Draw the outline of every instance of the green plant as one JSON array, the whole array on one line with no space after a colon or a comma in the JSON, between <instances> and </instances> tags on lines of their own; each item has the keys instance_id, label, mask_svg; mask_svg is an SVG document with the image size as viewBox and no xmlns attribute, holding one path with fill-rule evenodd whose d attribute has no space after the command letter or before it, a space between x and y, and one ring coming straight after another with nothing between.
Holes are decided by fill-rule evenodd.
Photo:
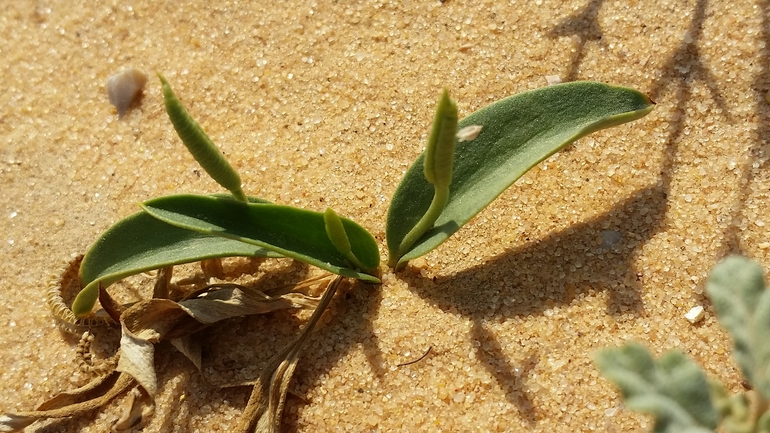
<instances>
[{"instance_id":1,"label":"green plant","mask_svg":"<svg viewBox=\"0 0 770 433\"><path fill-rule=\"evenodd\" d=\"M703 371L683 354L677 351L667 352L656 362L643 346L631 342L618 349L604 349L596 355L596 362L601 372L619 387L628 407L641 412L651 413L655 418L654 432L712 432L720 424L729 433L770 433L770 347L767 337L770 332L770 292L766 289L761 267L745 258L734 256L728 258L713 268L707 283L706 289L714 305L719 322L730 334L734 343L734 356L746 380L754 389L731 396L717 380L707 380Z\"/></svg>"},{"instance_id":2,"label":"green plant","mask_svg":"<svg viewBox=\"0 0 770 433\"><path fill-rule=\"evenodd\" d=\"M200 369L200 351L189 336L204 327L233 316L259 314L285 308L316 308L298 340L277 355L257 380L242 426L243 431L277 429L288 384L301 348L344 277L378 284L379 251L374 237L361 226L329 209L319 212L280 205L246 195L241 186L241 178L182 105L165 79L160 75L166 110L180 138L205 171L231 194L197 195L174 195L152 199L141 204L141 210L110 227L87 252L79 266L80 291L71 308L78 317L88 316L98 299L107 312L121 327L122 335L119 360L109 375L94 380L87 389L107 389L97 397L77 396L88 404L67 404L75 398L54 399L37 412L5 415L0 421L0 429L20 428L41 417L66 416L99 406L105 397L138 382L151 402L157 389L153 359L153 344L165 339L171 341ZM441 95L425 153L412 165L394 195L387 217L387 237L390 266L399 269L442 243L534 165L588 133L640 118L652 111L653 104L645 95L630 89L589 82L578 82L546 87L503 99L458 121L457 107L446 90ZM339 275L333 282L326 278L326 290L321 299L309 298L299 286L260 292L233 285L208 286L194 297L168 298L168 286L173 265L200 261L204 263L230 257L289 257ZM125 307L111 299L107 286L128 276L154 269L161 269L153 298Z\"/></svg>"},{"instance_id":3,"label":"green plant","mask_svg":"<svg viewBox=\"0 0 770 433\"><path fill-rule=\"evenodd\" d=\"M592 132L640 118L652 111L653 105L646 96L633 90L590 82L576 82L542 88L503 99L468 116L458 123L461 128L477 125L482 129L472 140L458 141L457 107L446 91L442 93L425 153L409 169L393 197L388 214L387 235L390 265L397 268L437 247L532 167L579 138ZM96 302L98 284L108 285L128 275L155 268L209 258L232 256L232 249L240 247L240 255L259 256L279 255L293 258L337 274L370 282L380 282L372 273L379 264L379 255L373 236L351 220L340 219L350 242L350 252L342 252L329 236L324 213L271 204L265 200L246 196L241 189L239 176L182 106L166 80L161 77L167 110L180 137L202 167L221 185L231 191L232 196L175 195L151 200L142 205L143 211L111 227L86 255L81 268L81 281L85 287L72 307L76 315L88 314ZM167 225L153 222L158 228L168 225L185 230L138 240L135 248L125 249L126 239L134 239L132 226L149 221L147 214ZM216 239L221 237L260 247L245 251L243 246ZM195 250L180 249L178 237L196 244Z\"/></svg>"},{"instance_id":4,"label":"green plant","mask_svg":"<svg viewBox=\"0 0 770 433\"><path fill-rule=\"evenodd\" d=\"M442 96L427 149L408 170L392 198L387 219L387 238L390 266L401 268L410 260L422 256L440 245L531 168L576 140L592 132L641 118L652 110L653 103L640 92L593 82L573 82L540 88L503 99L472 113L456 123L462 131L470 128L474 133L471 139L456 140L455 135L444 133L445 128L452 128L454 104L444 102L446 95Z\"/></svg>"}]
</instances>

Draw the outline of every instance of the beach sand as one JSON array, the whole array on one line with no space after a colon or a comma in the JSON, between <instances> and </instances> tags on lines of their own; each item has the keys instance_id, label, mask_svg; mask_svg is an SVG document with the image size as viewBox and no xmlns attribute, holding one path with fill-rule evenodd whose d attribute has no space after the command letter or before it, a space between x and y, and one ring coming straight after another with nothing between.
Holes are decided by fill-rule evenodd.
<instances>
[{"instance_id":1,"label":"beach sand","mask_svg":"<svg viewBox=\"0 0 770 433\"><path fill-rule=\"evenodd\" d=\"M565 81L592 80L637 88L657 102L656 110L642 120L590 135L530 171L446 243L397 274L382 265L383 285L350 284L336 299L300 360L289 397L283 419L286 432L648 431L652 418L626 410L615 387L600 376L590 356L601 348L640 340L657 356L670 349L682 350L733 391L741 391L741 375L730 355L732 343L720 327L703 289L710 268L728 253L741 253L769 266L767 145L770 134L770 1L746 1L449 1L113 2L5 2L0 17L0 79L0 258L0 413L29 410L56 394L82 384L87 377L77 369L76 338L59 330L44 301L48 282L65 261L85 252L107 227L138 210L137 202L165 194L221 192L183 148L165 114L156 71L165 74L184 103L241 174L248 194L322 212L328 205L373 232L385 257L385 221L389 200L405 170L423 149L440 89L449 89L463 116L500 98L546 85L546 76L557 75ZM171 346L160 344L156 361L160 391L155 412L143 432L226 432L236 425L250 393L248 388L217 389ZM261 362L299 329L304 315L279 314L233 321L204 333L208 375L226 377ZM150 75L143 97L121 120L107 99L106 78L131 66ZM40 422L26 431L104 432L120 415L126 396L103 409L74 420ZM267 269L279 280L304 276L306 269L283 259ZM706 307L705 320L692 326L683 315L697 304ZM129 296L152 281L141 276L119 287ZM108 351L113 343L107 336L94 350ZM397 365L418 358L430 348L424 360L408 366Z\"/></svg>"}]
</instances>

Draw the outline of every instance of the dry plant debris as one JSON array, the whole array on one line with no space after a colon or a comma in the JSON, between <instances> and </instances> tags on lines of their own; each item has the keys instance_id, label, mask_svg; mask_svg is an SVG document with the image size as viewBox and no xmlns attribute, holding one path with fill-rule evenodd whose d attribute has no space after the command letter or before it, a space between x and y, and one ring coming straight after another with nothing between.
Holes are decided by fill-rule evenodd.
<instances>
[{"instance_id":1,"label":"dry plant debris","mask_svg":"<svg viewBox=\"0 0 770 433\"><path fill-rule=\"evenodd\" d=\"M342 282L342 278L325 275L294 284L281 286L264 291L238 284L212 284L176 299L156 297L139 301L129 306L118 304L103 287L100 291L100 300L111 315L117 314L121 331L120 348L114 356L96 365L89 350L94 337L86 330L78 346L81 369L95 375L85 386L56 395L33 411L10 413L0 416L0 431L9 432L18 431L41 419L70 417L101 408L123 393L130 392L123 415L112 425L112 431L123 431L141 424L154 412L154 399L158 391L154 359L155 344L168 340L201 371L201 346L196 342L194 334L206 327L231 318L289 309L316 309L297 338L272 358L268 367L253 382L236 384L254 386L239 431L269 432L278 430L289 383L303 347ZM71 321L71 312L62 301L51 304L53 314L63 323L62 330L74 333L93 326L108 324L108 318ZM56 286L49 289L49 299L63 300L62 288L74 287L72 279L76 278L80 257L65 266ZM155 295L182 292L169 290L171 282L171 268L159 271L153 291ZM221 264L206 263L201 265L205 272L215 269L222 275ZM320 299L311 294L319 287L326 287Z\"/></svg>"}]
</instances>

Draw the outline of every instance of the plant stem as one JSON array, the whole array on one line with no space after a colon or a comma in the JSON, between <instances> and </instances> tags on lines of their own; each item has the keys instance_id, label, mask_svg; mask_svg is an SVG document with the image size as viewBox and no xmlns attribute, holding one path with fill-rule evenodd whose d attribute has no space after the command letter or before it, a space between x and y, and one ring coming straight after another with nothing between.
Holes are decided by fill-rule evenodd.
<instances>
[{"instance_id":1,"label":"plant stem","mask_svg":"<svg viewBox=\"0 0 770 433\"><path fill-rule=\"evenodd\" d=\"M434 197L427 211L410 231L405 236L399 246L397 255L389 258L389 266L393 267L397 270L403 267L405 263L400 266L397 266L400 259L425 233L433 227L433 223L437 220L449 201L449 186L441 188L434 186Z\"/></svg>"}]
</instances>

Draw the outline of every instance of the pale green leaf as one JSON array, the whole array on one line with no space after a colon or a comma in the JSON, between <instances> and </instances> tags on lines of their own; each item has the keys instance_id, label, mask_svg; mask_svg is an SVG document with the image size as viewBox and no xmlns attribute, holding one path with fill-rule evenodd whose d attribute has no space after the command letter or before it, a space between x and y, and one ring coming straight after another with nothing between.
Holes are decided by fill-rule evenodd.
<instances>
[{"instance_id":1,"label":"pale green leaf","mask_svg":"<svg viewBox=\"0 0 770 433\"><path fill-rule=\"evenodd\" d=\"M605 349L596 354L595 359L601 373L619 387L629 408L654 415L655 419L654 431L662 433L697 432L711 432L716 428L719 418L712 404L709 392L709 385L703 372L697 365L680 352L674 351L666 353L656 362L646 349L637 343L629 343L622 347L615 349Z\"/></svg>"},{"instance_id":2,"label":"pale green leaf","mask_svg":"<svg viewBox=\"0 0 770 433\"><path fill-rule=\"evenodd\" d=\"M167 114L179 136L191 154L206 172L219 184L230 191L234 197L246 203L247 197L242 189L240 176L196 121L190 115L174 93L169 83L162 75L158 75L161 82Z\"/></svg>"},{"instance_id":3,"label":"pale green leaf","mask_svg":"<svg viewBox=\"0 0 770 433\"><path fill-rule=\"evenodd\" d=\"M770 294L765 287L763 272L760 266L748 259L731 255L713 268L706 285L706 290L715 307L719 322L731 335L735 346L734 355L745 377L766 399L770 399Z\"/></svg>"}]
</instances>

